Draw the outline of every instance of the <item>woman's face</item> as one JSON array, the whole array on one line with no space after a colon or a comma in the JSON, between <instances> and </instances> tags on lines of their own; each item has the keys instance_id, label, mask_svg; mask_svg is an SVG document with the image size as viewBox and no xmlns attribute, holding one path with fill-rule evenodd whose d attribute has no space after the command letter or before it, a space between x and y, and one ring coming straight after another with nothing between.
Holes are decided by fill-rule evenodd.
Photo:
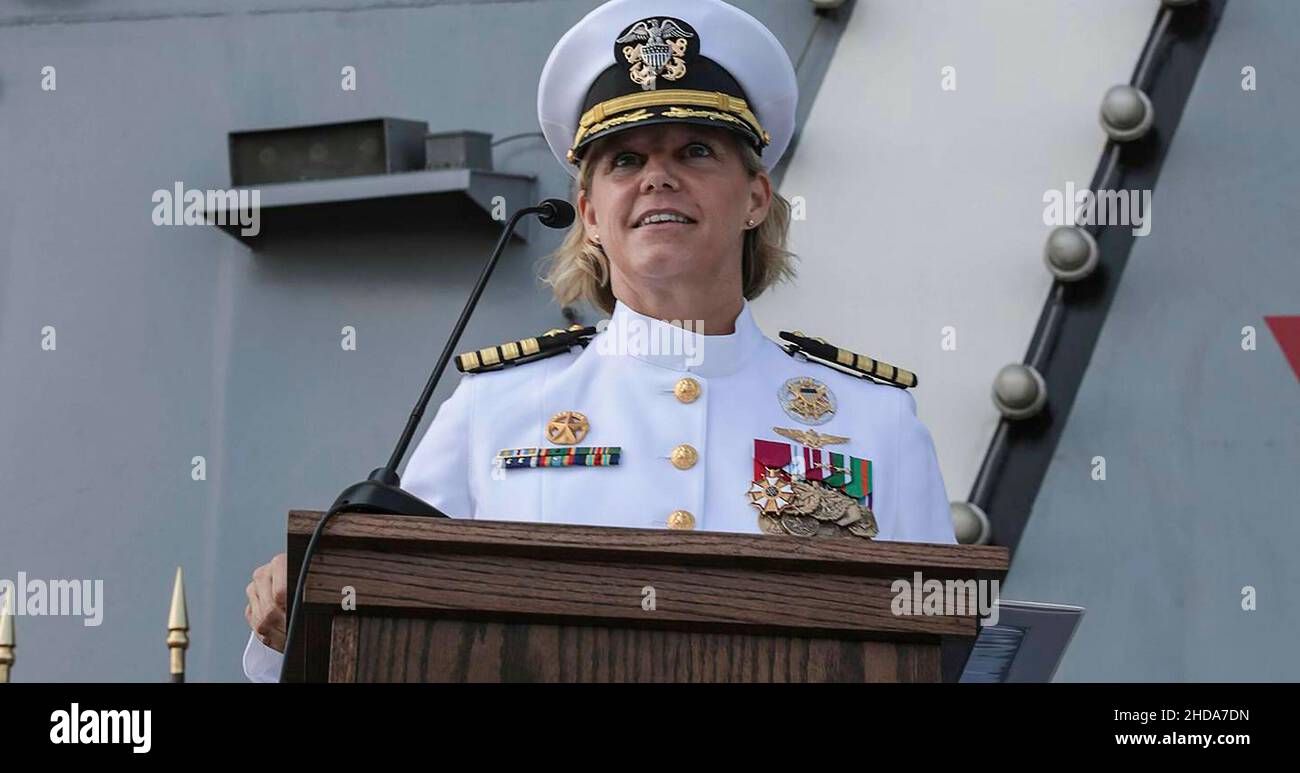
<instances>
[{"instance_id":1,"label":"woman's face","mask_svg":"<svg viewBox=\"0 0 1300 773\"><path fill-rule=\"evenodd\" d=\"M610 260L613 288L618 297L622 288L645 289L701 284L711 287L740 286L743 239L748 219L760 224L766 215L771 199L771 183L764 171L751 178L742 162L739 146L731 131L674 122L623 131L596 142L590 150L592 174L590 189L580 191L577 204L589 235L596 234ZM670 213L690 222L644 222L652 213Z\"/></svg>"}]
</instances>

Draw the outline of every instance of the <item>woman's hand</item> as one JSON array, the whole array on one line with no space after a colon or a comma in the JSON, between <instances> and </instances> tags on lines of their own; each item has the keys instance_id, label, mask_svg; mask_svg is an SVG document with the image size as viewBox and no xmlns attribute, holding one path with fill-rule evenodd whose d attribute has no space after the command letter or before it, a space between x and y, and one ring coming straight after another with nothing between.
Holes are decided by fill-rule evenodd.
<instances>
[{"instance_id":1,"label":"woman's hand","mask_svg":"<svg viewBox=\"0 0 1300 773\"><path fill-rule=\"evenodd\" d=\"M272 558L270 562L255 569L246 591L248 599L245 615L250 627L262 643L279 652L284 650L286 634L287 576L286 553L280 553Z\"/></svg>"}]
</instances>

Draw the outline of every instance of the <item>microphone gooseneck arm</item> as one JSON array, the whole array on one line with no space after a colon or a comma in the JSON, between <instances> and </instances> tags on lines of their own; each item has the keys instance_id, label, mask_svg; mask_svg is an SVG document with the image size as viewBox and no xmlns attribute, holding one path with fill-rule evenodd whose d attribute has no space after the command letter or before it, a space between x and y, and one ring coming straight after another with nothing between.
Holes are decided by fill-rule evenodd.
<instances>
[{"instance_id":1,"label":"microphone gooseneck arm","mask_svg":"<svg viewBox=\"0 0 1300 773\"><path fill-rule=\"evenodd\" d=\"M408 421L387 465L372 471L368 479L345 489L318 522L305 548L293 596L289 603L284 652L286 659L291 652L302 617L301 606L311 560L327 523L339 512L350 511L432 517L447 517L440 510L401 488L397 469L403 459L440 378L445 370L504 248L520 220L529 214L538 214L540 222L550 228L564 228L573 222L575 215L572 205L562 199L547 199L539 205L522 209L514 214L507 223L489 259L483 268L477 281ZM282 663L280 681L284 682L285 674Z\"/></svg>"},{"instance_id":2,"label":"microphone gooseneck arm","mask_svg":"<svg viewBox=\"0 0 1300 773\"><path fill-rule=\"evenodd\" d=\"M410 415L406 425L385 469L394 473L402 461L440 378L450 361L473 311L477 304L505 246L520 219L528 214L539 213L544 224L551 225L548 221L563 214L555 212L558 206L549 199L537 206L529 207L516 212L506 225L490 258L483 268L472 292L460 315L416 405Z\"/></svg>"}]
</instances>

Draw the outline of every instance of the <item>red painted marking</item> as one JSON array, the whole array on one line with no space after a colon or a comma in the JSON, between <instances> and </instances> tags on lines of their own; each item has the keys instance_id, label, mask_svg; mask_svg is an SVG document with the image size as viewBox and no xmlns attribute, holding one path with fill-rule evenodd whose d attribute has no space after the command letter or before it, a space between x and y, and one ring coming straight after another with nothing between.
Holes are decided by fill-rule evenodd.
<instances>
[{"instance_id":1,"label":"red painted marking","mask_svg":"<svg viewBox=\"0 0 1300 773\"><path fill-rule=\"evenodd\" d=\"M1265 320L1277 341L1298 380L1300 380L1300 316L1266 316Z\"/></svg>"}]
</instances>

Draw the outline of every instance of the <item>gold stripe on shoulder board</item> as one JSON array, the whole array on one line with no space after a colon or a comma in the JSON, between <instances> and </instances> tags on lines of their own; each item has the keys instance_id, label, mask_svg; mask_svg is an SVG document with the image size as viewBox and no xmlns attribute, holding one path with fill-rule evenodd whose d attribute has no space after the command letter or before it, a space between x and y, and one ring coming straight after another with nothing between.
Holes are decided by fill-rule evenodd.
<instances>
[{"instance_id":1,"label":"gold stripe on shoulder board","mask_svg":"<svg viewBox=\"0 0 1300 773\"><path fill-rule=\"evenodd\" d=\"M779 336L790 344L781 346L790 355L800 354L823 365L861 377L865 377L905 389L917 386L919 379L915 373L876 359L834 346L822 338L807 336L800 331L780 331Z\"/></svg>"}]
</instances>

